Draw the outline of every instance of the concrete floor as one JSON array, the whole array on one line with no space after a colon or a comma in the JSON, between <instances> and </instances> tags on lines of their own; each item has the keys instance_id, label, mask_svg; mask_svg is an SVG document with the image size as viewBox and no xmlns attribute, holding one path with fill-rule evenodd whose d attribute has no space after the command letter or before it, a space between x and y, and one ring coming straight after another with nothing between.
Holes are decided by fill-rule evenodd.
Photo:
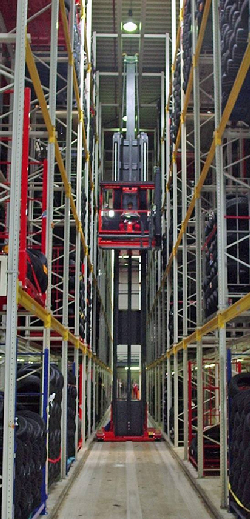
<instances>
[{"instance_id":1,"label":"concrete floor","mask_svg":"<svg viewBox=\"0 0 250 519\"><path fill-rule=\"evenodd\" d=\"M172 456L164 443L95 443L81 471L72 486L57 514L57 519L99 519L207 519L211 517L184 474L178 463Z\"/></svg>"}]
</instances>

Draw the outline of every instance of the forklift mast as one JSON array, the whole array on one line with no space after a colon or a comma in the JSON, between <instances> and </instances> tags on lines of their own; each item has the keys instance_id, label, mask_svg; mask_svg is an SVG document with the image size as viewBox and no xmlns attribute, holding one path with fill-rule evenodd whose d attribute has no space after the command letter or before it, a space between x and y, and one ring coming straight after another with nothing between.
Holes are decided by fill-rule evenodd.
<instances>
[{"instance_id":1,"label":"forklift mast","mask_svg":"<svg viewBox=\"0 0 250 519\"><path fill-rule=\"evenodd\" d=\"M113 178L111 182L100 182L99 222L99 247L117 250L146 250L161 246L161 184L160 171L158 167L154 168L153 178L149 180L148 163L148 137L146 133L139 133L139 123L137 85L137 57L125 57L124 87L125 97L123 118L126 122L126 135L121 132L115 133L113 137Z\"/></svg>"},{"instance_id":2,"label":"forklift mast","mask_svg":"<svg viewBox=\"0 0 250 519\"><path fill-rule=\"evenodd\" d=\"M100 183L99 236L99 247L114 249L113 338L113 387L112 412L109 430L104 429L97 434L97 438L106 441L148 441L160 438L160 433L147 428L146 384L146 284L147 250L161 246L161 189L159 168L154 168L154 178L149 181L148 174L148 135L138 132L139 124L137 85L137 56L125 57L124 63L125 69L125 98L123 118L126 122L126 136L119 132L113 135L113 181ZM136 368L133 364L132 345L139 347L140 390L135 394L132 376ZM134 278L138 279L138 303L139 311L134 308L132 294ZM126 364L122 367L117 348L121 345L126 348ZM127 293L125 309L120 307L120 302L124 295L124 285ZM122 384L120 376L122 368L124 388L122 395L118 384Z\"/></svg>"}]
</instances>

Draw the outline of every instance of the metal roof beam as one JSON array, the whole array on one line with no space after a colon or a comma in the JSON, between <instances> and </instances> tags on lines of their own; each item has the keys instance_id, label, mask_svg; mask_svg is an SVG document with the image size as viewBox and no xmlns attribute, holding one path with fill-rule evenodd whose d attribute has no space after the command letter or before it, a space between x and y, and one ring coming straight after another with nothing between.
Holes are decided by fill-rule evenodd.
<instances>
[{"instance_id":1,"label":"metal roof beam","mask_svg":"<svg viewBox=\"0 0 250 519\"><path fill-rule=\"evenodd\" d=\"M117 33L96 33L96 37L99 38L118 38L119 34ZM153 34L147 33L149 34L144 34L144 38L155 39L166 39L166 34ZM121 38L129 38L136 39L141 38L141 34L138 33L134 34L127 34L123 33L125 34L121 34Z\"/></svg>"}]
</instances>

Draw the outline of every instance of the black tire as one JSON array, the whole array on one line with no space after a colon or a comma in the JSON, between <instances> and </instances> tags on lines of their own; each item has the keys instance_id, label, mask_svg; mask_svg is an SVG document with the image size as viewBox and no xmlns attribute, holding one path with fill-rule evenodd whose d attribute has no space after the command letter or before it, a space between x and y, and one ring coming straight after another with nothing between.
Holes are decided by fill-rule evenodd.
<instances>
[{"instance_id":1,"label":"black tire","mask_svg":"<svg viewBox=\"0 0 250 519\"><path fill-rule=\"evenodd\" d=\"M234 397L240 393L242 391L246 390L250 391L250 372L246 372L235 375L230 381L229 386L229 396Z\"/></svg>"}]
</instances>

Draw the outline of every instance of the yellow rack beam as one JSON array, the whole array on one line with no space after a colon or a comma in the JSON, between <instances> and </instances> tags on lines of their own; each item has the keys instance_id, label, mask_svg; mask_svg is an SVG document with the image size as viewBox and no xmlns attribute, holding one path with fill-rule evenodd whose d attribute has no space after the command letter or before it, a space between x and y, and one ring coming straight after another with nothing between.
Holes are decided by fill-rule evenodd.
<instances>
[{"instance_id":1,"label":"yellow rack beam","mask_svg":"<svg viewBox=\"0 0 250 519\"><path fill-rule=\"evenodd\" d=\"M63 29L67 51L69 59L69 63L73 66L73 85L75 94L78 113L78 120L83 123L83 142L84 146L85 156L87 158L89 157L89 153L87 148L87 144L85 128L84 123L84 114L81 107L79 88L77 78L75 64L73 54L71 47L70 38L68 27L68 24L66 12L64 0L59 0L61 17L62 21ZM93 184L92 177L92 173L91 164L89 164L89 173L91 190ZM85 36L86 38L86 31L84 31ZM88 67L90 65L88 60ZM85 42L85 48L86 46L86 40ZM82 10L82 4L81 7Z\"/></svg>"},{"instance_id":2,"label":"yellow rack beam","mask_svg":"<svg viewBox=\"0 0 250 519\"><path fill-rule=\"evenodd\" d=\"M157 359L146 368L149 369L164 361L168 356L175 355L179 351L186 349L187 345L196 343L200 341L205 336L213 332L218 329L223 327L229 322L238 317L243 313L250 310L250 293L248 293L238 301L226 309L220 312L213 318L201 327L196 329L192 334L185 338L176 345L173 345L171 349L166 352L163 356Z\"/></svg>"},{"instance_id":3,"label":"yellow rack beam","mask_svg":"<svg viewBox=\"0 0 250 519\"><path fill-rule=\"evenodd\" d=\"M93 265L91 263L85 238L79 218L76 209L75 203L71 191L71 187L69 183L57 139L55 135L55 130L52 125L50 116L37 69L28 39L26 39L26 62L41 109L46 127L49 135L49 140L55 143L55 156L64 186L66 196L69 197L71 210L75 221L76 227L81 237L81 241L85 255L87 255L89 270L93 269ZM106 325L107 323L107 318L104 307L102 303L100 293L99 294L99 298L104 312ZM109 334L112 341L112 336L108 327ZM94 276L93 274L93 278L96 279Z\"/></svg>"},{"instance_id":4,"label":"yellow rack beam","mask_svg":"<svg viewBox=\"0 0 250 519\"><path fill-rule=\"evenodd\" d=\"M194 66L197 66L201 51L201 47L203 42L204 37L211 4L211 0L207 0L205 4L203 15L198 37L195 53L193 56L193 63L190 70L188 83L186 91L185 100L182 115L181 113L181 118L185 123L189 103L193 85L193 70ZM176 144L176 149L178 149L180 143L181 135L181 123L180 123L177 135ZM169 178L166 187L166 191L170 189L171 182L172 178L172 161L170 167ZM167 109L169 109L169 101L168 99ZM164 205L165 203L165 197L164 199ZM172 93L171 91L169 98Z\"/></svg>"},{"instance_id":5,"label":"yellow rack beam","mask_svg":"<svg viewBox=\"0 0 250 519\"><path fill-rule=\"evenodd\" d=\"M68 342L77 348L80 348L89 358L93 358L94 362L100 365L109 372L111 373L111 369L107 366L90 351L84 343L75 336L65 327L49 312L36 301L29 295L19 286L18 289L18 295L17 297L18 303L30 313L38 318L43 321L45 326L50 328L61 336L63 340L68 340Z\"/></svg>"},{"instance_id":6,"label":"yellow rack beam","mask_svg":"<svg viewBox=\"0 0 250 519\"><path fill-rule=\"evenodd\" d=\"M218 128L214 133L213 140L204 165L198 182L195 188L194 194L187 211L185 219L182 223L180 232L179 232L177 240L172 250L169 260L169 262L163 275L163 281L156 295L152 308L153 309L156 303L156 301L163 287L168 273L172 264L173 257L177 252L182 240L183 235L186 231L190 218L195 207L195 200L200 197L201 191L214 158L215 154L216 146L221 143L221 140L229 118L239 94L250 65L250 43L249 41L245 53L233 86L231 91ZM151 315L152 309L151 311L149 315Z\"/></svg>"}]
</instances>

